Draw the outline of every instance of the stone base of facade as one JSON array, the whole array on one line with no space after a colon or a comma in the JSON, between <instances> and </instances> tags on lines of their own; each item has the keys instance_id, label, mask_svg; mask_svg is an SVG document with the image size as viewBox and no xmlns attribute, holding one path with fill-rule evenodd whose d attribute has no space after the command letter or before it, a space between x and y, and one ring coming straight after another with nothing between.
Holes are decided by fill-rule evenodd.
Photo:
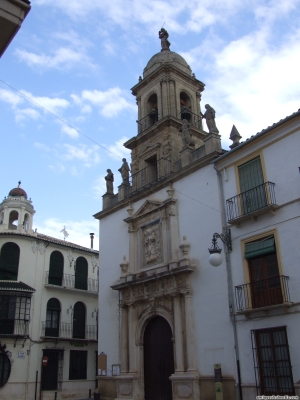
<instances>
[{"instance_id":1,"label":"stone base of facade","mask_svg":"<svg viewBox=\"0 0 300 400\"><path fill-rule=\"evenodd\" d=\"M216 400L215 387L215 381L213 376L200 376L195 372L185 372L181 373L174 373L170 378L172 384L173 400ZM144 395L142 388L144 384L138 376L126 374L114 377L97 377L98 381L98 391L100 394L102 400L144 400ZM223 377L223 399L237 400L235 379L232 377Z\"/></svg>"},{"instance_id":2,"label":"stone base of facade","mask_svg":"<svg viewBox=\"0 0 300 400\"><path fill-rule=\"evenodd\" d=\"M200 396L199 383L199 375L193 372L189 373L176 373L171 376L170 379L172 382L172 386L173 400L184 400L189 399L193 400L200 399L202 400Z\"/></svg>"}]
</instances>

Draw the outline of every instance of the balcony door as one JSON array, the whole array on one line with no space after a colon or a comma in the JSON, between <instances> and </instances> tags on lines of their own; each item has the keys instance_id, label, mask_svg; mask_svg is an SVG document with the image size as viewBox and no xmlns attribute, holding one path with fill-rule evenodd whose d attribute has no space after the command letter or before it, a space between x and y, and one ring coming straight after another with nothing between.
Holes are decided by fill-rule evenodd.
<instances>
[{"instance_id":1,"label":"balcony door","mask_svg":"<svg viewBox=\"0 0 300 400\"><path fill-rule=\"evenodd\" d=\"M74 305L73 322L73 338L76 338L85 339L85 315L86 313L85 306L82 302L78 302Z\"/></svg>"},{"instance_id":2,"label":"balcony door","mask_svg":"<svg viewBox=\"0 0 300 400\"><path fill-rule=\"evenodd\" d=\"M283 298L279 271L274 237L270 236L262 240L246 244L245 258L248 259L249 272L251 285L252 308L255 308L279 304L283 303Z\"/></svg>"},{"instance_id":3,"label":"balcony door","mask_svg":"<svg viewBox=\"0 0 300 400\"><path fill-rule=\"evenodd\" d=\"M45 336L56 337L60 336L59 335L59 325L61 306L60 308L60 303L57 299L53 298L48 301L47 305L46 326L45 332Z\"/></svg>"},{"instance_id":4,"label":"balcony door","mask_svg":"<svg viewBox=\"0 0 300 400\"><path fill-rule=\"evenodd\" d=\"M241 203L242 213L247 214L264 207L267 205L267 199L265 190L263 173L261 163L260 156L238 167L241 195Z\"/></svg>"}]
</instances>

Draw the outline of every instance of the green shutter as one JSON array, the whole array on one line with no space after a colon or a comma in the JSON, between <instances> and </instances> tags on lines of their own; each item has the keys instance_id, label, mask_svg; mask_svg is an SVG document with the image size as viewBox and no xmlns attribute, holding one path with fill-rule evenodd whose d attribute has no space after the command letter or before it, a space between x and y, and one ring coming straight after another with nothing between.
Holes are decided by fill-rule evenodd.
<instances>
[{"instance_id":1,"label":"green shutter","mask_svg":"<svg viewBox=\"0 0 300 400\"><path fill-rule=\"evenodd\" d=\"M53 285L62 286L63 273L64 261L63 254L58 251L53 251L51 254L50 258L49 275L49 279L48 283Z\"/></svg>"},{"instance_id":2,"label":"green shutter","mask_svg":"<svg viewBox=\"0 0 300 400\"><path fill-rule=\"evenodd\" d=\"M87 290L88 267L87 261L84 257L78 257L76 261L75 281L75 287L76 289Z\"/></svg>"},{"instance_id":3,"label":"green shutter","mask_svg":"<svg viewBox=\"0 0 300 400\"><path fill-rule=\"evenodd\" d=\"M82 302L78 302L74 305L73 320L73 338L79 338L84 339L85 337L85 307L83 303Z\"/></svg>"},{"instance_id":4,"label":"green shutter","mask_svg":"<svg viewBox=\"0 0 300 400\"><path fill-rule=\"evenodd\" d=\"M238 168L239 172L239 176L241 193L241 202L242 210L243 214L247 214L260 209L267 205L267 198L265 188L263 175L260 157L257 157L249 162L242 165Z\"/></svg>"},{"instance_id":5,"label":"green shutter","mask_svg":"<svg viewBox=\"0 0 300 400\"><path fill-rule=\"evenodd\" d=\"M241 192L244 192L251 189L263 184L264 182L260 157L258 157L242 165L238 168L239 172L239 175Z\"/></svg>"},{"instance_id":6,"label":"green shutter","mask_svg":"<svg viewBox=\"0 0 300 400\"><path fill-rule=\"evenodd\" d=\"M256 257L273 253L275 253L275 241L273 236L272 236L259 241L248 243L246 244L245 249L245 257L246 259L250 259Z\"/></svg>"}]
</instances>

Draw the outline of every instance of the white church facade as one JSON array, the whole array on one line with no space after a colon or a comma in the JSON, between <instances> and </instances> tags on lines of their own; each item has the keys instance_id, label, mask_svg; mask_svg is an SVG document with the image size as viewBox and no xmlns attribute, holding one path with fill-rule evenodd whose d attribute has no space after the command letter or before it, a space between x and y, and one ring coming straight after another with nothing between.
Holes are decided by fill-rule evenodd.
<instances>
[{"instance_id":1,"label":"white church facade","mask_svg":"<svg viewBox=\"0 0 300 400\"><path fill-rule=\"evenodd\" d=\"M235 127L231 133L233 144L230 151L222 150L214 109L206 104L204 114L201 110L201 94L205 85L196 78L183 58L170 50L166 30L161 30L162 50L150 59L139 82L131 89L138 103L138 134L124 144L131 152L130 177L128 163L124 159L121 167L122 183L115 194L111 169L106 177L107 191L103 197L103 210L94 215L100 222L99 305L99 340L98 352L106 361L98 371L99 393L102 399L232 399L249 400L260 394L299 394L300 365L296 339L299 330L297 286L300 276L297 266L296 228L299 223L299 179L296 153L299 146L300 112L296 113L243 143ZM277 175L277 157L285 153ZM217 246L223 244L223 262ZM222 264L215 269L211 264ZM207 132L202 124L206 120Z\"/></svg>"},{"instance_id":2,"label":"white church facade","mask_svg":"<svg viewBox=\"0 0 300 400\"><path fill-rule=\"evenodd\" d=\"M98 329L97 331L98 308L98 251L33 231L33 219L35 211L31 200L19 183L18 187L11 190L0 204L0 376L0 399L7 400L12 398L33 400L38 399L87 398L94 390L96 383Z\"/></svg>"}]
</instances>

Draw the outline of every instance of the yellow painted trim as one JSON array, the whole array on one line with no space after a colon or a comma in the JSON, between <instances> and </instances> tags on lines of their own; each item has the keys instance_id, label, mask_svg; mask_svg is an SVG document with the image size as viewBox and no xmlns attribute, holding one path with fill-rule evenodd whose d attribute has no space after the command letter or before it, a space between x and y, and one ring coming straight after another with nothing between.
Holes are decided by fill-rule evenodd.
<instances>
[{"instance_id":1,"label":"yellow painted trim","mask_svg":"<svg viewBox=\"0 0 300 400\"><path fill-rule=\"evenodd\" d=\"M261 164L262 168L264 182L267 182L267 178L265 162L263 152L264 151L260 150L252 153L244 157L239 160L234 164L234 168L236 181L237 193L239 194L241 193L239 176L238 167L258 157L260 157Z\"/></svg>"}]
</instances>

